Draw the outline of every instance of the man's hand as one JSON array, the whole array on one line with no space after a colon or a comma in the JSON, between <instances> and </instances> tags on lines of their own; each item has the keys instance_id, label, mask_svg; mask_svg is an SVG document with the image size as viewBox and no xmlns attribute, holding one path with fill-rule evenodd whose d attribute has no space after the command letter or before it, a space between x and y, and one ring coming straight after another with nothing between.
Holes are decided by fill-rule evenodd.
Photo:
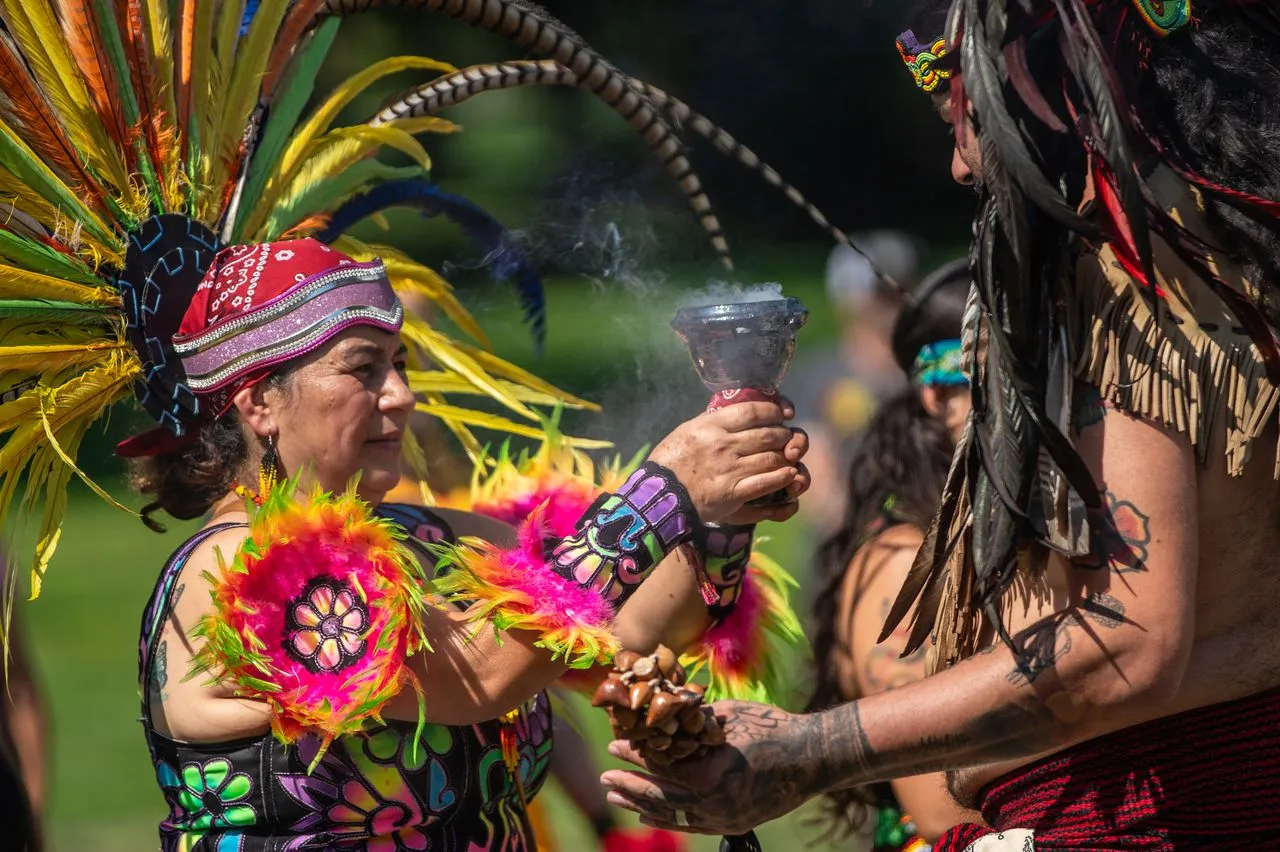
<instances>
[{"instance_id":1,"label":"man's hand","mask_svg":"<svg viewBox=\"0 0 1280 852\"><path fill-rule=\"evenodd\" d=\"M649 767L627 743L619 740L610 745L610 754L657 773L663 777L628 771L608 771L601 778L611 804L636 812L644 824L671 830L717 835L739 835L791 811L821 791L821 733L815 717L796 715L766 705L727 701L713 705L717 715L723 720L727 743L700 760L685 760L668 767ZM683 821L678 823L676 811L682 811Z\"/></svg>"}]
</instances>

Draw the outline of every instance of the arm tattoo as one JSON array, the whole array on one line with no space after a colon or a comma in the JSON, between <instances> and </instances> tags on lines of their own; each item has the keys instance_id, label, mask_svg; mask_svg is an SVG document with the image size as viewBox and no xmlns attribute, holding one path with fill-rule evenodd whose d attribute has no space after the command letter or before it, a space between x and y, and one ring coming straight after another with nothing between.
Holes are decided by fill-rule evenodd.
<instances>
[{"instance_id":1,"label":"arm tattoo","mask_svg":"<svg viewBox=\"0 0 1280 852\"><path fill-rule=\"evenodd\" d=\"M1020 658L1014 670L1007 676L1010 683L1020 686L1033 684L1041 674L1054 667L1072 648L1071 629L1082 625L1086 619L1106 629L1115 629L1124 623L1125 607L1121 601L1108 593L1097 593L1090 596L1077 607L1078 612L1071 611L1057 614L1022 631L1013 638L1020 652Z\"/></svg>"},{"instance_id":2,"label":"arm tattoo","mask_svg":"<svg viewBox=\"0 0 1280 852\"><path fill-rule=\"evenodd\" d=\"M1089 512L1090 538L1090 555L1072 561L1076 567L1092 570L1111 570L1118 574L1145 572L1149 546L1152 540L1149 516L1144 513L1131 501L1119 499L1114 492L1108 490L1103 493L1104 506L1099 510Z\"/></svg>"},{"instance_id":3,"label":"arm tattoo","mask_svg":"<svg viewBox=\"0 0 1280 852\"><path fill-rule=\"evenodd\" d=\"M167 701L168 696L165 690L167 683L167 640L162 639L157 646L151 669L149 688L150 695L156 700L162 703Z\"/></svg>"},{"instance_id":4,"label":"arm tattoo","mask_svg":"<svg viewBox=\"0 0 1280 852\"><path fill-rule=\"evenodd\" d=\"M1102 422L1107 411L1114 408L1113 404L1102 396L1100 389L1093 385L1081 385L1078 389L1074 399L1072 417L1072 424L1076 435L1080 435L1086 429Z\"/></svg>"}]
</instances>

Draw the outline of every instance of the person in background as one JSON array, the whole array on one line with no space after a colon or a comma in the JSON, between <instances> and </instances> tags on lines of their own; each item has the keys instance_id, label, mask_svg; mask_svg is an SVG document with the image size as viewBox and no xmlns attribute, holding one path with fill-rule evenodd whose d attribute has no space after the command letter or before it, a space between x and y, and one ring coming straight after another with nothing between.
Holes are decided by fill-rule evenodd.
<instances>
[{"instance_id":1,"label":"person in background","mask_svg":"<svg viewBox=\"0 0 1280 852\"><path fill-rule=\"evenodd\" d=\"M15 611L8 633L8 663L0 678L0 827L9 841L17 839L17 848L37 852L43 848L41 822L44 803L46 764L47 717L38 685Z\"/></svg>"},{"instance_id":2,"label":"person in background","mask_svg":"<svg viewBox=\"0 0 1280 852\"><path fill-rule=\"evenodd\" d=\"M906 386L894 361L889 339L901 300L880 281L867 259L846 246L838 246L829 256L826 272L827 297L840 323L840 336L834 344L816 351L807 358L803 354L791 371L786 390L795 401L802 428L811 436L810 467L815 480L801 517L822 537L838 527L843 512L844 488L839 472L845 470L860 436L878 405ZM894 231L874 231L854 238L855 243L874 259L875 263L908 288L918 277L918 246L909 235Z\"/></svg>"},{"instance_id":3,"label":"person in background","mask_svg":"<svg viewBox=\"0 0 1280 852\"><path fill-rule=\"evenodd\" d=\"M896 367L910 384L885 402L872 417L847 470L845 515L841 526L818 551L819 586L814 605L815 688L806 709L823 710L857 698L893 689L924 677L927 646L904 657L906 631L896 631L883 642L876 643L891 604L908 573L939 502L958 434L971 406L967 381L958 368L959 336L970 279L967 262L961 259L941 267L916 288L900 313L889 339ZM873 852L922 851L947 828L974 815L961 809L946 791L944 775L936 773L831 792L824 799L824 815L833 833L873 830Z\"/></svg>"}]
</instances>

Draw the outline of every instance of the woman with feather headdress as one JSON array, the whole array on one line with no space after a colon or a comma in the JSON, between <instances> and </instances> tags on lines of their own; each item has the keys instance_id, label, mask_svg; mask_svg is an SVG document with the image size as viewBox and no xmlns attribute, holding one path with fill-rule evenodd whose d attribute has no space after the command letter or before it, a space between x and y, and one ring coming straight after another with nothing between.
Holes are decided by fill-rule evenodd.
<instances>
[{"instance_id":1,"label":"woman with feather headdress","mask_svg":"<svg viewBox=\"0 0 1280 852\"><path fill-rule=\"evenodd\" d=\"M1280 15L1274 3L1245 0L959 0L932 4L897 44L919 87L929 92L956 135L953 174L980 193L972 263L975 284L964 329L974 411L951 468L939 512L889 617L886 632L905 622L911 652L933 636L936 674L920 682L813 716L791 716L753 705L723 705L731 749L701 766L678 767L674 779L607 773L612 800L668 827L677 808L697 832L736 832L786 811L818 792L933 770L950 770L951 789L993 827L961 826L938 841L939 849L1253 849L1273 844L1280 777L1280 676L1273 665L1280 639L1269 609L1278 592L1274 557L1280 546L1279 482L1280 332Z\"/></svg>"},{"instance_id":2,"label":"woman with feather headdress","mask_svg":"<svg viewBox=\"0 0 1280 852\"><path fill-rule=\"evenodd\" d=\"M31 591L38 596L57 546L72 476L128 512L75 464L85 430L114 403L132 395L158 425L118 446L149 502L141 517L209 518L165 565L143 617L139 656L145 735L170 812L159 829L164 849L530 849L526 802L544 780L551 741L546 687L566 671L606 662L619 645L683 647L731 609L740 589L754 521L789 517L795 506L743 510L747 501L783 488L796 498L807 488L806 437L784 425L793 413L771 403L742 405L688 422L573 517L535 504L517 529L478 515L382 503L402 464L422 461L405 423L413 409L437 418L475 458L482 453L472 427L540 437L538 405L588 406L489 352L484 333L436 272L387 247L366 245L345 233L354 223L394 205L450 218L488 249L501 275L515 281L539 342L543 335L542 291L531 265L492 216L432 183L420 134L458 130L434 113L482 92L525 85L570 85L594 92L640 130L677 180L726 262L728 247L673 128L677 123L708 137L801 202L771 169L680 101L617 70L562 24L526 0L271 0L213 3L194 0L0 0L0 194L0 522L13 512L34 527ZM315 74L346 18L376 5L407 5L496 31L544 59L460 69L426 57L394 57L371 65L327 94L314 92ZM373 81L403 70L440 75L356 126L335 126L336 115ZM454 340L403 309L399 294L424 296L475 342ZM462 395L490 397L510 413L501 417L457 404ZM411 165L392 167L376 157L386 147L407 155ZM593 442L565 438L576 451Z\"/></svg>"}]
</instances>

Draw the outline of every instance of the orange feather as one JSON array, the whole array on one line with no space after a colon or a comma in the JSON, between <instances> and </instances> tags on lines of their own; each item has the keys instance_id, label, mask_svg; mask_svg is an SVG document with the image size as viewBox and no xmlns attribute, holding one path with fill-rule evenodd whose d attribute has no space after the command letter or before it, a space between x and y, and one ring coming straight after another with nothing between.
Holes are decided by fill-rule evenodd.
<instances>
[{"instance_id":1,"label":"orange feather","mask_svg":"<svg viewBox=\"0 0 1280 852\"><path fill-rule=\"evenodd\" d=\"M303 34L326 0L299 0L288 13L278 33L263 79L262 94L264 100L269 100L287 63Z\"/></svg>"},{"instance_id":2,"label":"orange feather","mask_svg":"<svg viewBox=\"0 0 1280 852\"><path fill-rule=\"evenodd\" d=\"M149 42L146 14L141 0L128 0L121 10L124 50L138 101L140 128L146 141L146 146L161 183L165 182L164 167L170 161L166 153L174 140L171 124L172 116L165 115L163 85L155 65L153 47Z\"/></svg>"},{"instance_id":3,"label":"orange feather","mask_svg":"<svg viewBox=\"0 0 1280 852\"><path fill-rule=\"evenodd\" d=\"M192 106L194 94L193 90L194 44L197 12L196 7L196 0L181 0L177 52L177 104L179 133L185 139L190 135Z\"/></svg>"},{"instance_id":4,"label":"orange feather","mask_svg":"<svg viewBox=\"0 0 1280 852\"><path fill-rule=\"evenodd\" d=\"M16 125L22 129L25 140L47 165L56 170L76 194L87 200L98 212L102 212L103 189L86 171L74 146L57 120L50 105L30 76L14 45L7 35L0 35L0 77L6 81L6 93Z\"/></svg>"},{"instance_id":5,"label":"orange feather","mask_svg":"<svg viewBox=\"0 0 1280 852\"><path fill-rule=\"evenodd\" d=\"M124 150L129 150L129 131L117 106L120 91L118 79L101 39L100 31L91 0L55 0L68 46L85 82L96 110L106 130Z\"/></svg>"}]
</instances>

